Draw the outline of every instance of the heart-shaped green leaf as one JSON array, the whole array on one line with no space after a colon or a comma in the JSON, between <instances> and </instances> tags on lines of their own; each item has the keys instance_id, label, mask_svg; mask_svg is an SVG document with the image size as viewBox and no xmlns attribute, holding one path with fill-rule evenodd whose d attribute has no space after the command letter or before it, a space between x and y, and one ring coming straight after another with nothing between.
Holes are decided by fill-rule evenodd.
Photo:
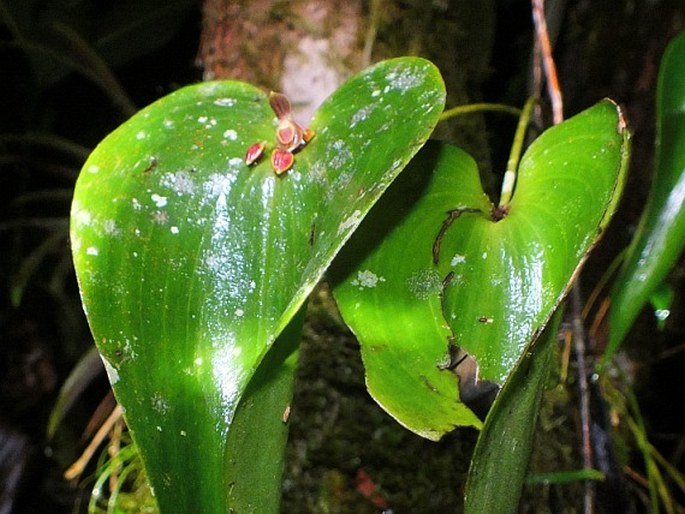
<instances>
[{"instance_id":1,"label":"heart-shaped green leaf","mask_svg":"<svg viewBox=\"0 0 685 514\"><path fill-rule=\"evenodd\" d=\"M506 216L498 221L492 205L482 189L475 162L465 152L450 146L426 146L380 201L335 262L335 295L344 318L360 339L369 390L376 400L403 424L418 433L434 440L457 424L479 425L476 417L459 401L457 379L447 368L451 367L450 346L455 345L473 357L480 366L480 378L501 384L520 357L527 344L539 334L613 212L621 190L628 151L628 134L618 107L606 100L544 133L527 150L520 164L516 189Z\"/></svg>"},{"instance_id":2,"label":"heart-shaped green leaf","mask_svg":"<svg viewBox=\"0 0 685 514\"><path fill-rule=\"evenodd\" d=\"M437 440L458 425L481 426L481 421L459 401L458 384L453 373L442 370L449 367L448 343L451 333L442 313L441 296L443 274L433 265L431 248L439 227L445 217L444 205L450 201L451 187L462 191L487 209L490 203L482 192L477 175L460 174L455 168L446 173L439 173L447 165L455 166L472 162L462 150L430 141L385 193L335 260L329 275L336 301L345 320L360 341L368 390L377 402L404 426L428 439ZM434 207L441 197L443 206Z\"/></svg>"},{"instance_id":3,"label":"heart-shaped green leaf","mask_svg":"<svg viewBox=\"0 0 685 514\"><path fill-rule=\"evenodd\" d=\"M657 140L655 160L655 174L648 204L613 292L610 322L610 341L603 360L609 359L616 350L649 297L664 279L685 248L685 32L674 39L669 45L662 60L657 89Z\"/></svg>"},{"instance_id":4,"label":"heart-shaped green leaf","mask_svg":"<svg viewBox=\"0 0 685 514\"><path fill-rule=\"evenodd\" d=\"M436 67L420 58L400 58L380 63L349 80L324 103L310 123L316 137L296 154L293 168L281 176L274 175L268 156L250 167L243 161L247 148L259 141L274 146L277 122L264 92L240 82L211 82L184 88L145 108L105 139L88 159L78 181L73 202L71 232L75 264L87 317L117 396L138 445L162 512L227 512L231 502L224 477L240 475L231 472L226 445L228 430L244 389L273 341L293 317L332 259L380 195L429 136L444 105L444 85Z\"/></svg>"}]
</instances>

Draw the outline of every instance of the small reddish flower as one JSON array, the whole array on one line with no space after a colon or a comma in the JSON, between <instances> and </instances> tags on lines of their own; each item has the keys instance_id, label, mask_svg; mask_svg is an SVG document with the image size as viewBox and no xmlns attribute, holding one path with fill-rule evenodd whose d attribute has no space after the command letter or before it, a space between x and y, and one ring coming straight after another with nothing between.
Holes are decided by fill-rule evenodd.
<instances>
[{"instance_id":1,"label":"small reddish flower","mask_svg":"<svg viewBox=\"0 0 685 514\"><path fill-rule=\"evenodd\" d=\"M281 93L271 92L269 96L269 103L279 121L276 130L277 147L271 153L271 164L276 174L281 175L293 166L294 160L294 153L301 149L313 139L314 133L311 129L303 127L292 119L291 105L287 97ZM245 163L249 166L258 161L262 156L266 147L266 142L258 142L249 147L245 156Z\"/></svg>"},{"instance_id":2,"label":"small reddish flower","mask_svg":"<svg viewBox=\"0 0 685 514\"><path fill-rule=\"evenodd\" d=\"M294 157L292 153L285 149L281 148L277 148L272 152L271 159L272 166L276 174L280 175L292 167L294 161Z\"/></svg>"},{"instance_id":3,"label":"small reddish flower","mask_svg":"<svg viewBox=\"0 0 685 514\"><path fill-rule=\"evenodd\" d=\"M298 134L301 132L301 129L296 123L289 119L281 119L276 130L277 139L280 145L289 148L293 146L298 147L300 138Z\"/></svg>"},{"instance_id":4,"label":"small reddish flower","mask_svg":"<svg viewBox=\"0 0 685 514\"><path fill-rule=\"evenodd\" d=\"M310 128L305 129L293 119L291 109L291 104L285 95L272 91L269 96L269 102L272 109L278 118L279 122L276 132L278 142L280 146L292 152L296 151L308 143L314 137L314 133Z\"/></svg>"},{"instance_id":5,"label":"small reddish flower","mask_svg":"<svg viewBox=\"0 0 685 514\"><path fill-rule=\"evenodd\" d=\"M259 142L250 146L247 151L245 157L245 162L248 166L254 163L260 159L264 152L265 146L265 142Z\"/></svg>"},{"instance_id":6,"label":"small reddish flower","mask_svg":"<svg viewBox=\"0 0 685 514\"><path fill-rule=\"evenodd\" d=\"M291 105L286 95L276 92L272 91L269 95L269 102L272 109L276 115L279 119L283 119L287 118L291 116Z\"/></svg>"}]
</instances>

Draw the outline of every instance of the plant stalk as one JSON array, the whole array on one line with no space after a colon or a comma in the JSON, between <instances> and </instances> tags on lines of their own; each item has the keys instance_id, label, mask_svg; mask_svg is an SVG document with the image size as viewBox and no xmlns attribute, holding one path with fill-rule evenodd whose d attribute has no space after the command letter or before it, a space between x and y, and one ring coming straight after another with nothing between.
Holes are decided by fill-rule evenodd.
<instances>
[{"instance_id":1,"label":"plant stalk","mask_svg":"<svg viewBox=\"0 0 685 514\"><path fill-rule=\"evenodd\" d=\"M506 169L503 180L498 209L507 209L512 197L515 188L518 166L520 160L526 133L535 99L530 96L520 113L519 120Z\"/></svg>"}]
</instances>

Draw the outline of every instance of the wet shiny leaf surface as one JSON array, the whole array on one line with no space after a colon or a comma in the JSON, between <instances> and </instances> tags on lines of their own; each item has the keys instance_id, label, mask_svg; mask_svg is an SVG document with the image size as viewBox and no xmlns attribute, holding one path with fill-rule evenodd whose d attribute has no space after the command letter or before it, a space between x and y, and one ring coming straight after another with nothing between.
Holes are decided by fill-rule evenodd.
<instances>
[{"instance_id":1,"label":"wet shiny leaf surface","mask_svg":"<svg viewBox=\"0 0 685 514\"><path fill-rule=\"evenodd\" d=\"M456 425L480 425L479 421L459 399L459 385L453 370L462 371L449 353L452 345L472 355L480 366L480 378L502 384L530 342L539 335L612 214L621 191L628 150L628 134L618 107L608 99L544 133L527 149L520 164L517 186L506 216L498 220L492 204L483 191L474 160L463 151L446 145L426 146L384 196L336 260L333 277L336 282L335 294L343 316L361 341L369 391L388 412L416 433L435 440ZM462 377L462 394L466 384L467 376Z\"/></svg>"},{"instance_id":2,"label":"wet shiny leaf surface","mask_svg":"<svg viewBox=\"0 0 685 514\"><path fill-rule=\"evenodd\" d=\"M610 319L610 340L604 359L609 359L616 350L650 296L665 278L685 247L685 32L674 39L667 49L662 61L657 89L657 143L655 161L655 174L649 200L622 270L612 294L612 305Z\"/></svg>"},{"instance_id":3,"label":"wet shiny leaf surface","mask_svg":"<svg viewBox=\"0 0 685 514\"><path fill-rule=\"evenodd\" d=\"M277 177L267 156L249 167L243 159L252 144L266 140L269 154L275 143L276 119L264 91L240 82L210 82L184 88L145 108L105 139L88 159L78 180L72 210L71 233L74 257L85 310L113 386L144 459L148 473L163 512L227 512L231 502L224 478L232 473L226 447L228 431L241 396L267 350L295 314L332 259L380 195L428 137L444 105L444 86L436 67L421 58L403 58L382 62L349 80L325 102L309 125L316 135L298 154L291 169Z\"/></svg>"}]
</instances>

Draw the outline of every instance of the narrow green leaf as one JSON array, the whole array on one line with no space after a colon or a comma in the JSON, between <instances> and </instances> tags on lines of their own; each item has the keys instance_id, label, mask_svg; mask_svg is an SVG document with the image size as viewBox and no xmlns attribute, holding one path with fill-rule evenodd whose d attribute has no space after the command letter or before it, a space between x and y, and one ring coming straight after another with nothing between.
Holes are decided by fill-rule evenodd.
<instances>
[{"instance_id":1,"label":"narrow green leaf","mask_svg":"<svg viewBox=\"0 0 685 514\"><path fill-rule=\"evenodd\" d=\"M57 400L50 414L47 426L46 432L48 439L52 439L56 432L59 425L80 394L90 385L93 380L102 374L102 364L98 354L96 348L92 347L81 358L71 372L60 389Z\"/></svg>"},{"instance_id":2,"label":"narrow green leaf","mask_svg":"<svg viewBox=\"0 0 685 514\"><path fill-rule=\"evenodd\" d=\"M228 487L228 505L234 512L259 514L279 511L280 497L287 439L289 409L292 398L296 373L297 355L306 310L304 306L281 334L263 360L242 396L229 432L226 446L227 472L225 479Z\"/></svg>"},{"instance_id":3,"label":"narrow green leaf","mask_svg":"<svg viewBox=\"0 0 685 514\"><path fill-rule=\"evenodd\" d=\"M64 231L55 231L54 233L45 238L43 242L29 254L23 257L20 267L12 277L12 281L10 291L10 298L12 306L17 309L20 306L28 284L49 256L55 253L58 249L63 251L66 235Z\"/></svg>"},{"instance_id":4,"label":"narrow green leaf","mask_svg":"<svg viewBox=\"0 0 685 514\"><path fill-rule=\"evenodd\" d=\"M685 31L675 38L669 45L662 60L657 88L657 135L655 161L655 174L650 196L638 229L629 249L626 261L612 293L612 306L610 316L610 341L602 361L607 362L617 349L651 294L665 278L685 247Z\"/></svg>"},{"instance_id":5,"label":"narrow green leaf","mask_svg":"<svg viewBox=\"0 0 685 514\"><path fill-rule=\"evenodd\" d=\"M478 514L488 512L502 514L518 512L518 506L532 448L535 427L543 390L556 345L556 335L563 311L559 309L540 339L527 351L511 374L492 407L489 413L473 454L466 486L464 514Z\"/></svg>"},{"instance_id":6,"label":"narrow green leaf","mask_svg":"<svg viewBox=\"0 0 685 514\"><path fill-rule=\"evenodd\" d=\"M287 326L338 251L380 195L428 137L444 105L444 86L436 67L420 58L403 58L382 62L350 79L323 104L310 124L316 137L296 154L293 168L276 177L267 156L251 167L243 161L247 148L259 141L275 147L277 121L262 90L240 82L210 82L184 88L145 108L105 139L88 159L79 178L72 207L71 235L76 271L89 322L117 396L141 453L162 512L226 513L230 503L226 477L234 475L227 445L229 428L244 390L276 336Z\"/></svg>"},{"instance_id":7,"label":"narrow green leaf","mask_svg":"<svg viewBox=\"0 0 685 514\"><path fill-rule=\"evenodd\" d=\"M595 469L580 469L576 470L529 474L525 479L526 484L533 485L562 484L587 480L604 481L606 477L605 473Z\"/></svg>"},{"instance_id":8,"label":"narrow green leaf","mask_svg":"<svg viewBox=\"0 0 685 514\"><path fill-rule=\"evenodd\" d=\"M507 212L498 213L482 189L476 164L465 152L451 146L426 146L384 196L337 259L333 270L334 292L343 316L360 340L370 394L399 422L421 435L435 440L456 425L480 426L477 418L459 400L459 386L452 368L459 374L464 367L455 366L453 349L458 347L474 358L480 367L480 378L502 384L526 348L543 329L615 209L621 191L628 153L628 136L619 108L608 99L542 134L525 153L521 161L516 188Z\"/></svg>"}]
</instances>

